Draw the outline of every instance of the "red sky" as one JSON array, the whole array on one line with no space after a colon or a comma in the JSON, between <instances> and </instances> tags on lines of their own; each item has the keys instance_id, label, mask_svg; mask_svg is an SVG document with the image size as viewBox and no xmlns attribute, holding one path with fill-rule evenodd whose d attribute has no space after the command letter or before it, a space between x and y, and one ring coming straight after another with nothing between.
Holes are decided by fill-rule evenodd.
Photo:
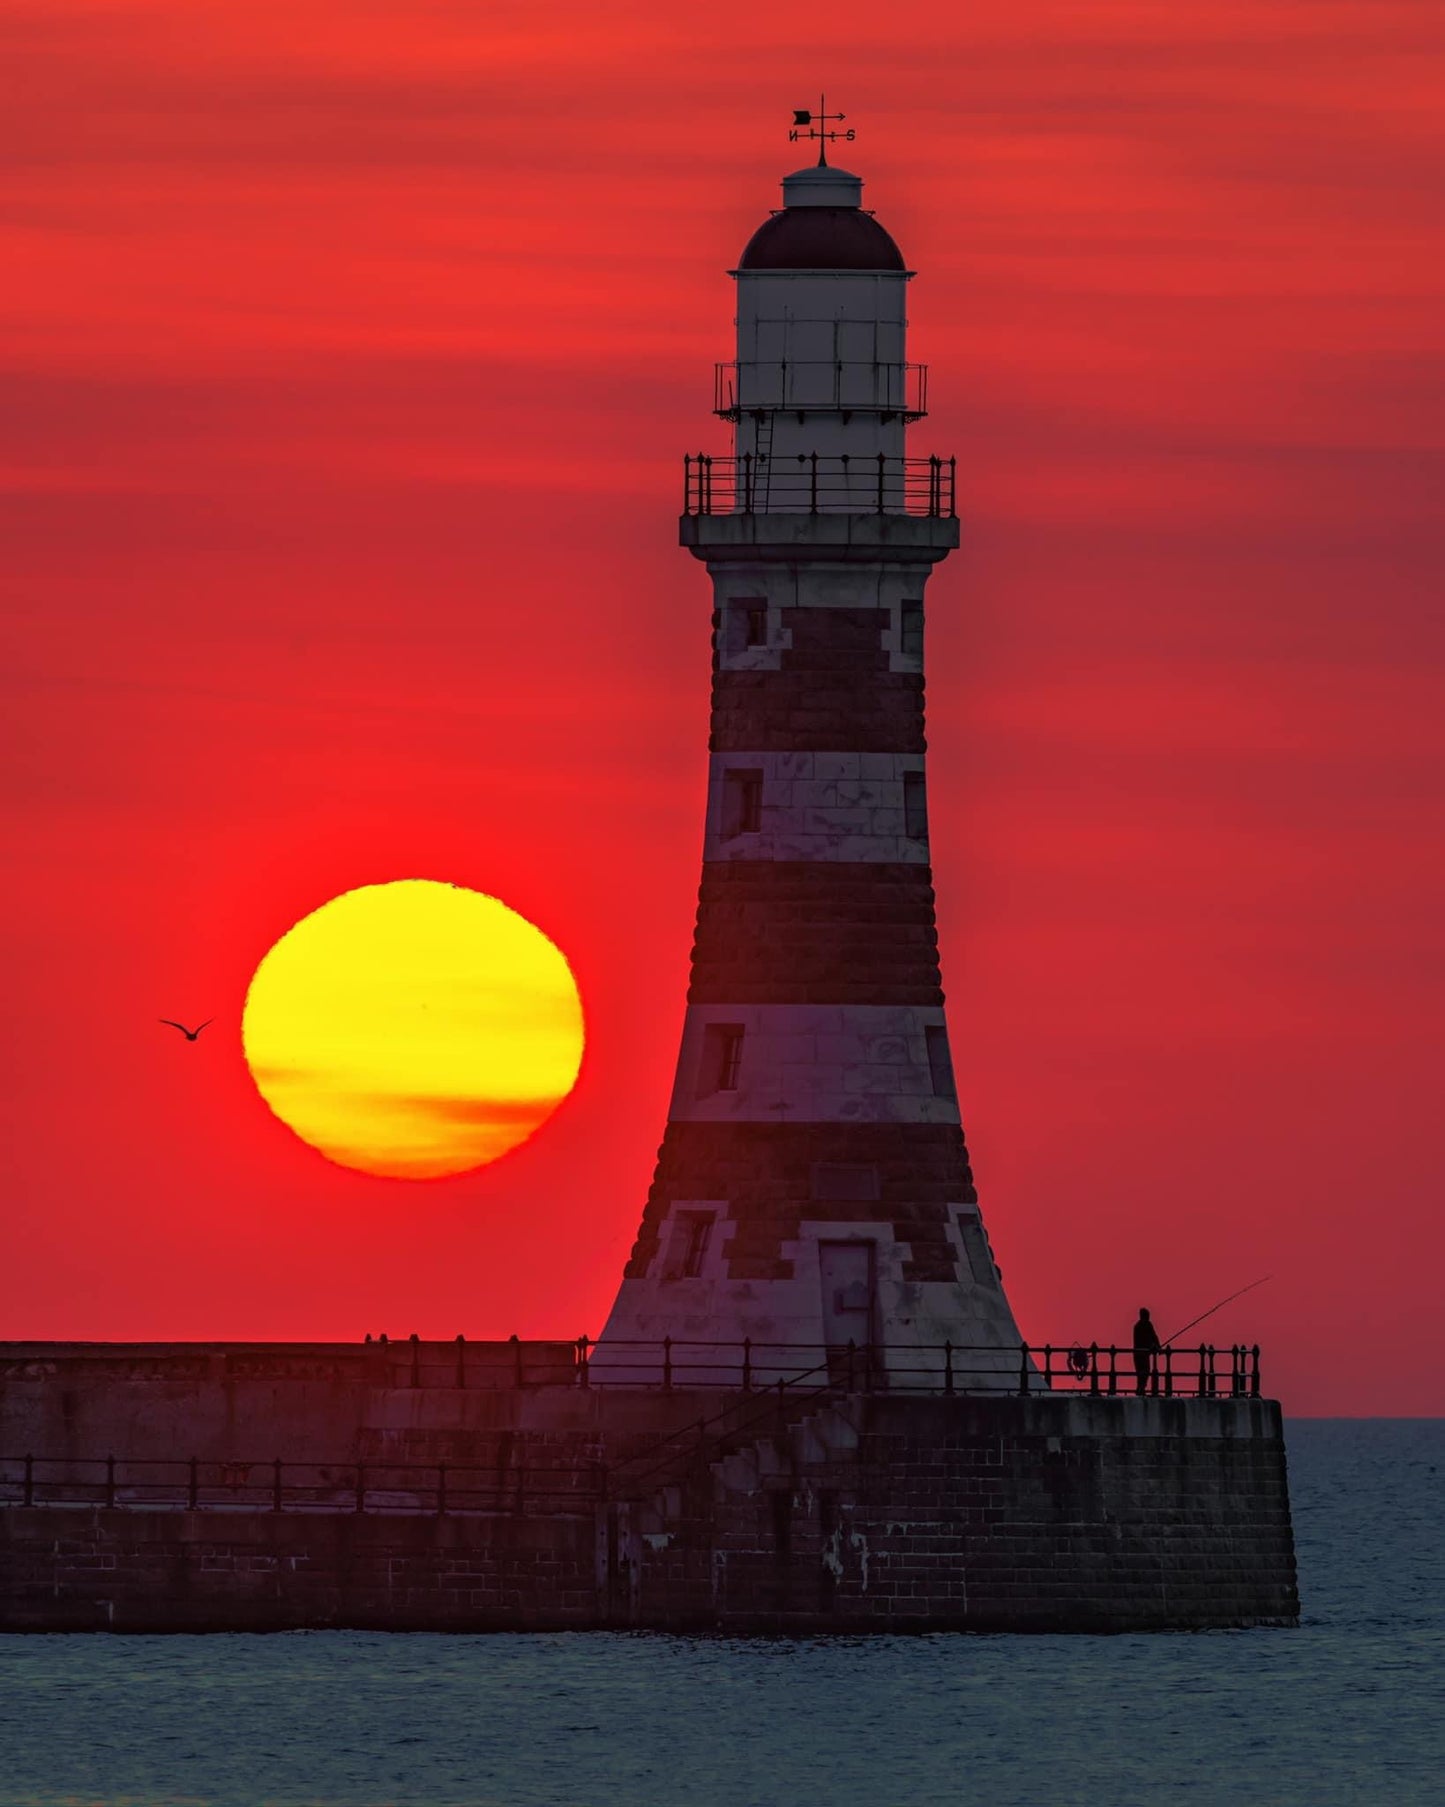
<instances>
[{"instance_id":1,"label":"red sky","mask_svg":"<svg viewBox=\"0 0 1445 1807\"><path fill-rule=\"evenodd\" d=\"M998 0L930 5L419 0L3 0L5 196L0 201L0 499L5 607L7 1146L0 1336L102 1338L596 1333L635 1229L663 1123L681 1014L701 840L709 598L705 573L674 545L683 449L725 449L710 406L712 360L730 356L731 263L793 165L785 124L824 82L860 130L847 159L914 268L912 354L931 364L933 409L912 449L958 454L966 540L930 587L930 801L954 1052L986 1218L1019 1319L1036 1339L1123 1338L1141 1300L1172 1324L1267 1271L1271 1283L1212 1322L1217 1339L1259 1338L1270 1384L1296 1412L1441 1412L1442 765L1440 125L1445 20L1431 0ZM479 1176L412 1186L331 1168L269 1118L242 1065L237 1021L249 973L279 931L340 889L416 875L492 891L551 933L575 964L591 1037L579 1090L535 1142ZM213 1015L218 1025L192 1048L154 1019Z\"/></svg>"}]
</instances>

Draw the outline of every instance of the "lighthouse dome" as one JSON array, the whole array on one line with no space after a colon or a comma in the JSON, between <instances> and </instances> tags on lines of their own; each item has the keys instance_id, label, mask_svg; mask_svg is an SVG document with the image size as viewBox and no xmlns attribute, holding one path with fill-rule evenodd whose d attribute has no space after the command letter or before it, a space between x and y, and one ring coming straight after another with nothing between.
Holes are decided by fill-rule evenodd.
<instances>
[{"instance_id":1,"label":"lighthouse dome","mask_svg":"<svg viewBox=\"0 0 1445 1807\"><path fill-rule=\"evenodd\" d=\"M784 207L757 229L745 248L737 266L741 270L850 270L903 271L906 267L901 253L889 233L868 213L861 210L862 180L854 175L825 165L800 170L783 179Z\"/></svg>"}]
</instances>

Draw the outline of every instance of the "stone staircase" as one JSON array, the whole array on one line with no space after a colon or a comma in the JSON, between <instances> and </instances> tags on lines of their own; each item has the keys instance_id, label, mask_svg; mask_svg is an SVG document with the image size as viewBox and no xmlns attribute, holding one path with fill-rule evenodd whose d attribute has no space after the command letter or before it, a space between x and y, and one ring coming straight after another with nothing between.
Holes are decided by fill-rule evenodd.
<instances>
[{"instance_id":1,"label":"stone staircase","mask_svg":"<svg viewBox=\"0 0 1445 1807\"><path fill-rule=\"evenodd\" d=\"M781 1423L745 1418L680 1452L667 1468L608 1505L605 1530L608 1616L612 1624L645 1624L656 1600L664 1597L699 1630L745 1625L754 1616L797 1610L815 1614L830 1584L829 1544L841 1533L827 1502L836 1481L847 1487L860 1444L864 1397L831 1392L789 1402Z\"/></svg>"}]
</instances>

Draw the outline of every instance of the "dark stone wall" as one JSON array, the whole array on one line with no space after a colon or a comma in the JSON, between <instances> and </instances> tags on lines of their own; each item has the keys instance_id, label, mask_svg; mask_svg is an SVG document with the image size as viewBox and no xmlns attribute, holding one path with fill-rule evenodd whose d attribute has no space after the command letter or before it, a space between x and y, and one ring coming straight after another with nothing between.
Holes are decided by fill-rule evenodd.
<instances>
[{"instance_id":1,"label":"dark stone wall","mask_svg":"<svg viewBox=\"0 0 1445 1807\"><path fill-rule=\"evenodd\" d=\"M536 1461L568 1450L605 1462L611 1478L595 1497L507 1510L458 1512L196 1512L49 1506L0 1510L0 1629L220 1630L339 1626L404 1629L535 1630L611 1626L738 1633L972 1630L1107 1631L1295 1623L1298 1607L1281 1419L1274 1402L1111 1399L1059 1395L954 1398L841 1395L793 1402L781 1420L756 1395L732 1400L728 1431L700 1444L686 1437L659 1469L637 1398L597 1403L515 1436ZM660 1402L654 1430L730 1402L697 1395Z\"/></svg>"},{"instance_id":2,"label":"dark stone wall","mask_svg":"<svg viewBox=\"0 0 1445 1807\"><path fill-rule=\"evenodd\" d=\"M777 670L722 670L715 642L710 747L716 751L862 751L896 753L924 752L924 681L921 673L891 671L881 638L891 619L886 609L799 606L784 612L793 646L782 652Z\"/></svg>"},{"instance_id":3,"label":"dark stone wall","mask_svg":"<svg viewBox=\"0 0 1445 1807\"><path fill-rule=\"evenodd\" d=\"M432 1516L65 1510L52 1507L0 1511L0 1628L8 1630L231 1631L334 1627L416 1630L568 1629L599 1624L595 1514Z\"/></svg>"},{"instance_id":4,"label":"dark stone wall","mask_svg":"<svg viewBox=\"0 0 1445 1807\"><path fill-rule=\"evenodd\" d=\"M1133 1631L1296 1623L1299 1610L1282 1429L1273 1402L1178 1402L973 1400L957 1403L873 1398L859 1401L851 1413L857 1444L846 1437L787 1468L734 1461L710 1488L679 1499L677 1532L662 1561L643 1565L639 1617L647 1623L666 1601L692 1600L700 1623L725 1631Z\"/></svg>"},{"instance_id":5,"label":"dark stone wall","mask_svg":"<svg viewBox=\"0 0 1445 1807\"><path fill-rule=\"evenodd\" d=\"M943 1005L931 870L924 865L895 862L779 861L743 860L705 862L699 894L689 999L693 1003L936 1006Z\"/></svg>"},{"instance_id":6,"label":"dark stone wall","mask_svg":"<svg viewBox=\"0 0 1445 1807\"><path fill-rule=\"evenodd\" d=\"M727 1249L728 1275L734 1279L787 1279L793 1264L782 1254L783 1243L797 1240L802 1221L891 1223L895 1239L910 1246L903 1277L907 1280L957 1280L957 1260L946 1230L949 1206L977 1200L961 1127L947 1124L674 1122L668 1124L641 1226L626 1272L629 1277L645 1275L658 1250L661 1230L674 1199L728 1200L728 1222L734 1226ZM835 1165L871 1167L878 1175L878 1197L869 1201L812 1197L814 1167Z\"/></svg>"}]
</instances>

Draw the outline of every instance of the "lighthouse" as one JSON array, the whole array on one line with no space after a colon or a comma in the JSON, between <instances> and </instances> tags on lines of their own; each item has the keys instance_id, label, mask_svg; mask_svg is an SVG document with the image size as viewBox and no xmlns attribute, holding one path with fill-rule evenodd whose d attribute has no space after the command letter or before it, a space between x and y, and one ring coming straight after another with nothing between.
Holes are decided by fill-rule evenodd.
<instances>
[{"instance_id":1,"label":"lighthouse","mask_svg":"<svg viewBox=\"0 0 1445 1807\"><path fill-rule=\"evenodd\" d=\"M912 274L891 235L863 204L861 179L824 161L834 116L799 114L825 155L782 180L782 205L752 235L736 265L736 354L716 369L715 412L733 428L730 454L686 456L681 544L706 565L712 586L712 688L702 872L686 1012L668 1119L639 1232L593 1362L598 1377L653 1379L664 1358L670 1374L725 1383L744 1348L752 1379L789 1378L809 1369L865 1375L868 1385L992 1390L1016 1380L1020 1339L984 1227L963 1132L940 975L928 826L924 701L925 589L933 569L959 542L953 458L909 455L908 429L926 416L927 369L908 361L906 303Z\"/></svg>"}]
</instances>

